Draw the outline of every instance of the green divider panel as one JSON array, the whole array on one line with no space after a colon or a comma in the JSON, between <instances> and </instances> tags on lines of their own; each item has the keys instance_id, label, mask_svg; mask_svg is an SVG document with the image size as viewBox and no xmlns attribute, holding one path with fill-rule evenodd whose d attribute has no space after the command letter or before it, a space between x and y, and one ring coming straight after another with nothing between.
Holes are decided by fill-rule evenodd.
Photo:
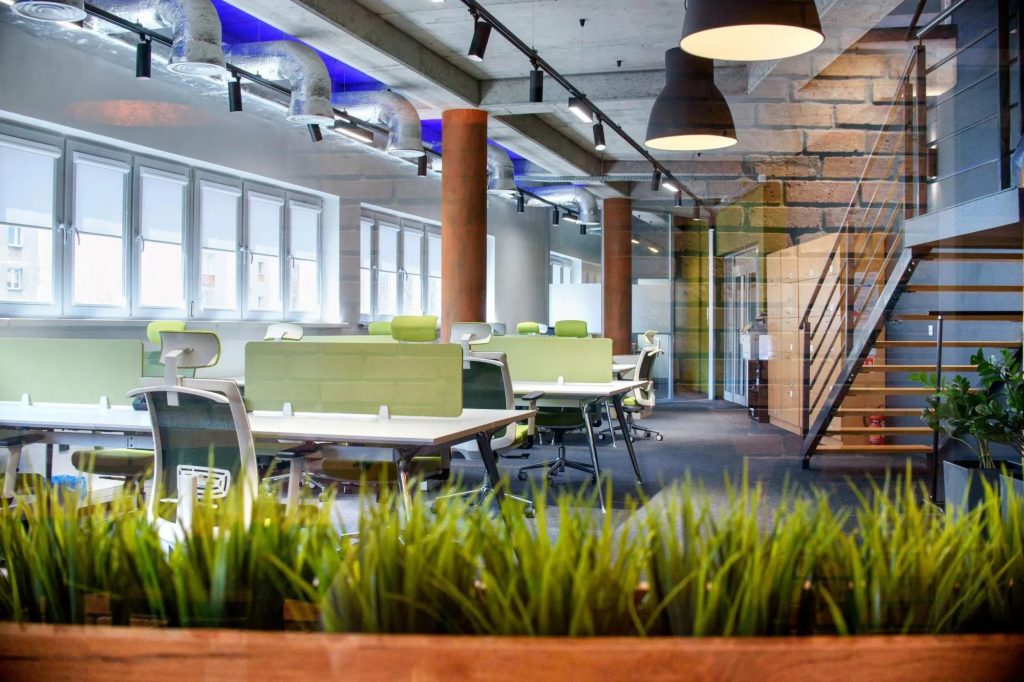
<instances>
[{"instance_id":1,"label":"green divider panel","mask_svg":"<svg viewBox=\"0 0 1024 682\"><path fill-rule=\"evenodd\" d=\"M35 402L97 404L105 395L113 406L131 404L125 393L139 387L143 371L143 345L141 341L125 340L61 339L0 339L0 401L19 401L25 393Z\"/></svg>"},{"instance_id":2,"label":"green divider panel","mask_svg":"<svg viewBox=\"0 0 1024 682\"><path fill-rule=\"evenodd\" d=\"M612 340L605 338L563 338L539 336L494 336L488 343L472 345L474 351L501 352L506 354L512 380L554 382L561 376L567 382L608 382L612 380Z\"/></svg>"},{"instance_id":3,"label":"green divider panel","mask_svg":"<svg viewBox=\"0 0 1024 682\"><path fill-rule=\"evenodd\" d=\"M246 345L245 377L246 381L245 400L251 408L257 410L280 410L287 401L295 412L325 412L375 414L386 404L391 415L453 417L462 414L462 348L454 344L344 343L297 343L251 342Z\"/></svg>"},{"instance_id":4,"label":"green divider panel","mask_svg":"<svg viewBox=\"0 0 1024 682\"><path fill-rule=\"evenodd\" d=\"M345 335L323 336L310 336L306 335L301 341L306 342L329 343L382 343L395 344L399 342L390 336L378 335Z\"/></svg>"}]
</instances>

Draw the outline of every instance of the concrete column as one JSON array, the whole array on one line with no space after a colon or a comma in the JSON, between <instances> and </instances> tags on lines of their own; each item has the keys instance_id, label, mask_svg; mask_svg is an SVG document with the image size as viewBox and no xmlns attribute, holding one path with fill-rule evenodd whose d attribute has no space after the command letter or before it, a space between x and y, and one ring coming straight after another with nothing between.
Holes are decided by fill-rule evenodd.
<instances>
[{"instance_id":1,"label":"concrete column","mask_svg":"<svg viewBox=\"0 0 1024 682\"><path fill-rule=\"evenodd\" d=\"M454 322L484 321L486 313L487 220L486 163L487 111L472 109L443 111L443 164L441 202L442 244L441 341L448 342L450 325Z\"/></svg>"},{"instance_id":2,"label":"concrete column","mask_svg":"<svg viewBox=\"0 0 1024 682\"><path fill-rule=\"evenodd\" d=\"M622 198L604 199L603 212L604 219L603 236L603 281L604 337L612 339L614 354L628 354L631 349L632 317L632 285L631 200Z\"/></svg>"}]
</instances>

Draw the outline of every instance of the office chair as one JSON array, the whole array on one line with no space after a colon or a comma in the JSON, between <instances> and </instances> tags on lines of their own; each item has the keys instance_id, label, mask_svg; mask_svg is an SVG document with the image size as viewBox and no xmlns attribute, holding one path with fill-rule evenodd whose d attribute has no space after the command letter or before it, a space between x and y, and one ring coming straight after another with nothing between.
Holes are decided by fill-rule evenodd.
<instances>
[{"instance_id":1,"label":"office chair","mask_svg":"<svg viewBox=\"0 0 1024 682\"><path fill-rule=\"evenodd\" d=\"M463 395L464 407L474 409L489 409L510 410L515 409L515 395L505 353L471 353L463 370ZM497 455L512 449L531 448L535 431L534 419L530 418L526 425L514 424L494 434L491 440L491 449ZM434 501L463 496L471 497L471 504L477 504L493 487L494 483L485 472L483 484L477 489L440 496ZM467 459L480 461L479 446L474 441L456 445L452 447ZM525 514L532 518L534 514L533 502L524 498L507 493L506 497L525 504ZM529 409L535 409L536 401L543 396L543 392L535 392L521 397L530 405Z\"/></svg>"},{"instance_id":2,"label":"office chair","mask_svg":"<svg viewBox=\"0 0 1024 682\"><path fill-rule=\"evenodd\" d=\"M161 333L165 331L174 332L180 332L185 331L186 325L185 321L163 320L151 321L147 327L147 340L158 347L161 345ZM160 359L160 350L154 351L145 351L144 356L143 377L158 377L163 376L164 369Z\"/></svg>"},{"instance_id":3,"label":"office chair","mask_svg":"<svg viewBox=\"0 0 1024 682\"><path fill-rule=\"evenodd\" d=\"M304 330L300 325L292 323L275 323L268 326L267 330L264 337L264 341L297 341L302 339L304 335Z\"/></svg>"},{"instance_id":4,"label":"office chair","mask_svg":"<svg viewBox=\"0 0 1024 682\"><path fill-rule=\"evenodd\" d=\"M400 342L424 343L435 342L439 338L437 317L432 315L417 316L413 315L402 315L394 317L391 321L391 334L394 339Z\"/></svg>"},{"instance_id":5,"label":"office chair","mask_svg":"<svg viewBox=\"0 0 1024 682\"><path fill-rule=\"evenodd\" d=\"M369 323L368 328L368 334L374 336L391 336L391 322L387 321L378 321Z\"/></svg>"},{"instance_id":6,"label":"office chair","mask_svg":"<svg viewBox=\"0 0 1024 682\"><path fill-rule=\"evenodd\" d=\"M537 322L525 321L517 324L516 331L518 335L541 335L543 325Z\"/></svg>"},{"instance_id":7,"label":"office chair","mask_svg":"<svg viewBox=\"0 0 1024 682\"><path fill-rule=\"evenodd\" d=\"M21 495L29 495L40 488L45 482L43 475L27 473L18 473L22 451L25 446L43 441L43 435L38 433L21 432L5 430L0 432L0 448L6 448L9 453L2 480L2 493L5 502L13 500L16 494Z\"/></svg>"},{"instance_id":8,"label":"office chair","mask_svg":"<svg viewBox=\"0 0 1024 682\"><path fill-rule=\"evenodd\" d=\"M637 425L635 421L636 416L645 417L651 414L655 405L655 393L653 385L653 369L656 358L664 353L658 347L648 347L640 354L634 374L637 381L645 382L643 386L634 390L632 394L624 398L622 402L629 432L623 436L634 440L637 432L645 433L645 438L650 438L653 434L659 442L663 440L663 435L658 431L645 427Z\"/></svg>"},{"instance_id":9,"label":"office chair","mask_svg":"<svg viewBox=\"0 0 1024 682\"><path fill-rule=\"evenodd\" d=\"M505 336L507 332L505 323L490 323L491 330L493 336Z\"/></svg>"},{"instance_id":10,"label":"office chair","mask_svg":"<svg viewBox=\"0 0 1024 682\"><path fill-rule=\"evenodd\" d=\"M563 320L555 322L555 336L567 338L587 338L589 335L586 321L582 320Z\"/></svg>"}]
</instances>

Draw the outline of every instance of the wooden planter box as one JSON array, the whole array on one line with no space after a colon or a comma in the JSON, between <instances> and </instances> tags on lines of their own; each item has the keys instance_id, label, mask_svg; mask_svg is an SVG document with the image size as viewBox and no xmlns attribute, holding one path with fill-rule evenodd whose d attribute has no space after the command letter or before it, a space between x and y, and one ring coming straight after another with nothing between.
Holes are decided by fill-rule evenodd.
<instances>
[{"instance_id":1,"label":"wooden planter box","mask_svg":"<svg viewBox=\"0 0 1024 682\"><path fill-rule=\"evenodd\" d=\"M343 679L363 682L456 680L463 682L506 680L541 682L560 680L641 680L645 682L676 680L754 680L761 682L832 679L883 682L887 680L1024 680L1024 635L877 636L788 638L552 638L342 635L307 633L0 624L0 678L11 680L58 680L163 679L252 680Z\"/></svg>"}]
</instances>

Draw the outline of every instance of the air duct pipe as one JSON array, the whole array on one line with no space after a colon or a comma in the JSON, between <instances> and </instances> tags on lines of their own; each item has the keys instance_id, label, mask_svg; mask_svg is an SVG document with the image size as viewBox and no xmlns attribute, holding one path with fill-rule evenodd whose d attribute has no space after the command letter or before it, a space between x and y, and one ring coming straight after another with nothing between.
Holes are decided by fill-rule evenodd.
<instances>
[{"instance_id":1,"label":"air duct pipe","mask_svg":"<svg viewBox=\"0 0 1024 682\"><path fill-rule=\"evenodd\" d=\"M404 97L390 90L362 91L335 93L332 98L334 105L362 120L388 128L388 139L385 149L388 154L403 158L417 158L424 154L423 147L421 122L415 107Z\"/></svg>"},{"instance_id":2,"label":"air duct pipe","mask_svg":"<svg viewBox=\"0 0 1024 682\"><path fill-rule=\"evenodd\" d=\"M511 193L516 192L517 188L515 181L515 172L513 164L507 152L496 144L488 143L487 148L487 192L496 194Z\"/></svg>"},{"instance_id":3,"label":"air duct pipe","mask_svg":"<svg viewBox=\"0 0 1024 682\"><path fill-rule=\"evenodd\" d=\"M531 188L530 192L551 202L560 204L571 203L577 204L579 212L579 222L584 225L600 225L601 221L597 204L597 198L586 189L572 185L556 185ZM546 205L532 197L527 202L532 206Z\"/></svg>"},{"instance_id":4,"label":"air duct pipe","mask_svg":"<svg viewBox=\"0 0 1024 682\"><path fill-rule=\"evenodd\" d=\"M218 13L210 0L98 0L97 5L122 18L134 21L150 29L170 28L173 34L171 51L168 63L168 70L180 74L202 76L218 75L224 73L225 63L221 39L222 29ZM96 21L97 28L114 32L124 31L119 27L112 27L105 22Z\"/></svg>"},{"instance_id":5,"label":"air duct pipe","mask_svg":"<svg viewBox=\"0 0 1024 682\"><path fill-rule=\"evenodd\" d=\"M16 14L27 19L50 22L76 22L85 19L87 15L84 8L84 0L15 0L11 10Z\"/></svg>"},{"instance_id":6,"label":"air duct pipe","mask_svg":"<svg viewBox=\"0 0 1024 682\"><path fill-rule=\"evenodd\" d=\"M331 100L331 79L328 70L316 51L304 44L293 41L280 40L232 45L227 48L227 56L233 65L271 81L286 81L291 92L291 97L287 119L296 124L333 126L335 118Z\"/></svg>"}]
</instances>

